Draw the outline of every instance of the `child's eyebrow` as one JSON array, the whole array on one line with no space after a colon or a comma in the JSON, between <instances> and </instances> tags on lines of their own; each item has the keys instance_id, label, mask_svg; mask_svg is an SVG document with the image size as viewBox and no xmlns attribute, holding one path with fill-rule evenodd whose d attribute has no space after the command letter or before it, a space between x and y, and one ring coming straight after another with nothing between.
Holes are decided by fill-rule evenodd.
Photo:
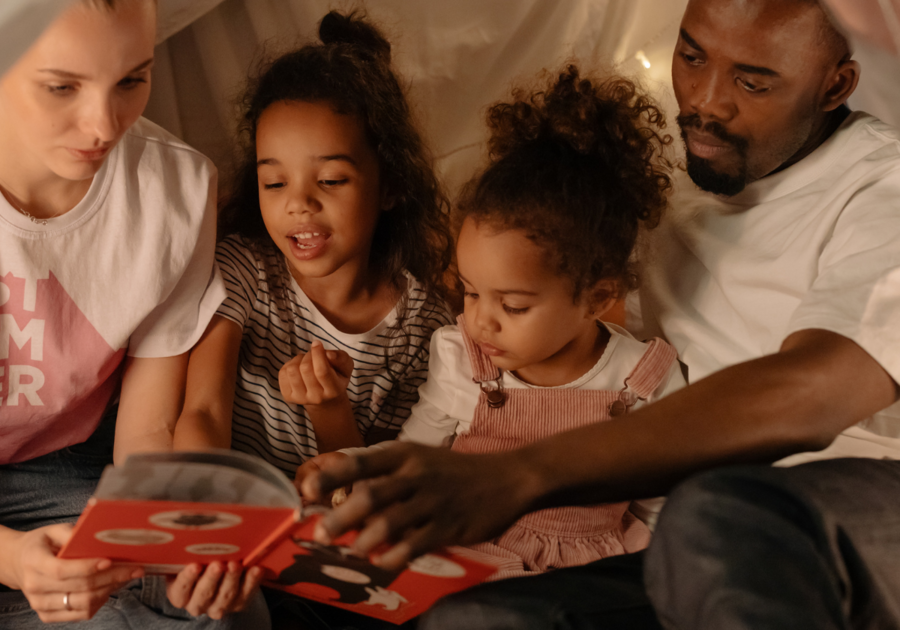
<instances>
[{"instance_id":1,"label":"child's eyebrow","mask_svg":"<svg viewBox=\"0 0 900 630\"><path fill-rule=\"evenodd\" d=\"M535 292L519 289L510 289L506 290L498 290L494 292L503 295L511 295L509 294L532 296L536 296L539 294ZM460 280L468 284L472 284L461 274L457 274Z\"/></svg>"},{"instance_id":2,"label":"child's eyebrow","mask_svg":"<svg viewBox=\"0 0 900 630\"><path fill-rule=\"evenodd\" d=\"M512 295L510 294L518 295L535 296L539 294L531 291L523 290L512 289L510 290L501 290L495 291L502 295Z\"/></svg>"},{"instance_id":3,"label":"child's eyebrow","mask_svg":"<svg viewBox=\"0 0 900 630\"><path fill-rule=\"evenodd\" d=\"M337 154L333 155L315 156L313 160L318 162L337 161L341 161L346 162L354 166L357 166L357 162L350 155L344 154ZM265 165L279 165L280 161L275 158L264 158L257 161L257 167Z\"/></svg>"},{"instance_id":4,"label":"child's eyebrow","mask_svg":"<svg viewBox=\"0 0 900 630\"><path fill-rule=\"evenodd\" d=\"M321 162L338 160L336 161L344 161L356 166L357 162L350 155L344 154L336 154L332 155L317 156L316 160Z\"/></svg>"}]
</instances>

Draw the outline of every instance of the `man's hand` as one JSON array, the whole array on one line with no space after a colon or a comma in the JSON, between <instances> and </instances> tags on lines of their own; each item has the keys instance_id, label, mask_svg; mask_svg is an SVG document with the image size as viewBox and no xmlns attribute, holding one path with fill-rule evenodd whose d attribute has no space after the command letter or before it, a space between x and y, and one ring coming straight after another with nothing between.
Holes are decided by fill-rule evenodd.
<instances>
[{"instance_id":1,"label":"man's hand","mask_svg":"<svg viewBox=\"0 0 900 630\"><path fill-rule=\"evenodd\" d=\"M308 353L298 355L286 363L279 372L279 384L284 399L288 402L307 406L322 405L346 398L348 385L353 368L353 361L346 352L335 350L325 350L321 342L317 340L313 342Z\"/></svg>"},{"instance_id":2,"label":"man's hand","mask_svg":"<svg viewBox=\"0 0 900 630\"><path fill-rule=\"evenodd\" d=\"M184 609L194 617L206 613L211 619L221 619L226 613L243 610L259 586L263 576L263 569L254 566L243 572L240 563L232 561L228 563L214 562L204 568L196 564L187 565L176 577L167 579L167 594L170 601L174 606Z\"/></svg>"},{"instance_id":3,"label":"man's hand","mask_svg":"<svg viewBox=\"0 0 900 630\"><path fill-rule=\"evenodd\" d=\"M353 492L346 501L324 516L317 527L316 536L320 542L326 543L352 528L363 527L353 547L367 555L383 543L393 543L392 547L372 558L374 563L388 569L399 569L414 558L440 546L452 544L473 544L500 534L529 509L532 496L527 468L521 466L513 454L479 455L462 455L446 449L400 443L375 452L323 462L321 471L314 471L302 481L303 496L319 501L337 488L353 484Z\"/></svg>"},{"instance_id":4,"label":"man's hand","mask_svg":"<svg viewBox=\"0 0 900 630\"><path fill-rule=\"evenodd\" d=\"M329 462L334 463L343 459L347 459L349 455L338 452L331 452L318 455L308 460L298 467L295 476L294 483L303 498L306 502L322 504L331 507L333 491L322 495L318 495L314 498L310 496L308 497L303 495L303 481L309 476L323 469L328 467Z\"/></svg>"},{"instance_id":5,"label":"man's hand","mask_svg":"<svg viewBox=\"0 0 900 630\"><path fill-rule=\"evenodd\" d=\"M129 581L143 576L143 570L132 567L114 567L109 559L89 559L67 560L57 558L56 553L71 538L72 526L67 523L43 527L23 533L4 531L4 543L3 556L11 561L6 569L11 577L8 586L21 590L42 621L48 623L86 620L91 618L108 599L111 593L117 590Z\"/></svg>"}]
</instances>

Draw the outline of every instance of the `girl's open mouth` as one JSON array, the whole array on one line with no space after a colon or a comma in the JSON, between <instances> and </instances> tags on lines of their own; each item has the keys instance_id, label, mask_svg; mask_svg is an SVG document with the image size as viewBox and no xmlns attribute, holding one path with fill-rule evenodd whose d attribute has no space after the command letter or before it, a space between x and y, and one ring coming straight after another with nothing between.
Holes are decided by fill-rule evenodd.
<instances>
[{"instance_id":1,"label":"girl's open mouth","mask_svg":"<svg viewBox=\"0 0 900 630\"><path fill-rule=\"evenodd\" d=\"M291 235L289 238L293 255L299 260L311 260L321 255L326 249L330 234L323 232L308 230L304 230Z\"/></svg>"}]
</instances>

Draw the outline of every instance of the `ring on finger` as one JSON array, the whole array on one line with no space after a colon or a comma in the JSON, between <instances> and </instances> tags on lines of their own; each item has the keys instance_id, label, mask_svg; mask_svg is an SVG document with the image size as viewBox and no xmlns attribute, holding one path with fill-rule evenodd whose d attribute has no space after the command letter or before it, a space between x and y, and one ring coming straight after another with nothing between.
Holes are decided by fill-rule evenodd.
<instances>
[{"instance_id":1,"label":"ring on finger","mask_svg":"<svg viewBox=\"0 0 900 630\"><path fill-rule=\"evenodd\" d=\"M68 611L72 611L73 609L70 602L70 592L69 594L68 592L64 594L63 599L63 605L65 610Z\"/></svg>"}]
</instances>

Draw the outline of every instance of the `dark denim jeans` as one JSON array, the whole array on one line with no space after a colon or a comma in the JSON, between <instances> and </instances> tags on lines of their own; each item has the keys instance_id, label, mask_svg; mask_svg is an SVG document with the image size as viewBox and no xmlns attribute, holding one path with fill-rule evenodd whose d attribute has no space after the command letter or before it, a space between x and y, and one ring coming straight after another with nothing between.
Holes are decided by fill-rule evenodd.
<instances>
[{"instance_id":1,"label":"dark denim jeans","mask_svg":"<svg viewBox=\"0 0 900 630\"><path fill-rule=\"evenodd\" d=\"M514 579L482 585L447 598L422 617L419 630L539 630L639 630L663 627L682 630L761 630L900 629L900 462L852 459L812 463L788 469L759 466L723 468L690 479L674 491L664 509L646 559L639 554L609 558L580 567L552 571L541 576Z\"/></svg>"},{"instance_id":2,"label":"dark denim jeans","mask_svg":"<svg viewBox=\"0 0 900 630\"><path fill-rule=\"evenodd\" d=\"M112 449L115 414L113 410L88 441L26 462L0 466L0 525L21 531L28 531L45 525L76 521L93 491L105 466L112 463ZM227 616L223 621L214 621L205 615L195 618L183 610L174 608L166 598L164 577L150 576L133 582L115 593L107 604L88 622L45 625L32 610L23 594L0 585L0 628L27 630L49 628L91 630L135 629L164 630L228 630L232 628L265 629L270 627L269 616L262 595L258 594L247 611Z\"/></svg>"},{"instance_id":3,"label":"dark denim jeans","mask_svg":"<svg viewBox=\"0 0 900 630\"><path fill-rule=\"evenodd\" d=\"M677 488L662 514L656 535L647 554L647 589L665 628L731 630L759 628L770 630L900 629L900 462L862 459L843 459L811 463L793 468L747 467L728 468L700 475Z\"/></svg>"}]
</instances>

